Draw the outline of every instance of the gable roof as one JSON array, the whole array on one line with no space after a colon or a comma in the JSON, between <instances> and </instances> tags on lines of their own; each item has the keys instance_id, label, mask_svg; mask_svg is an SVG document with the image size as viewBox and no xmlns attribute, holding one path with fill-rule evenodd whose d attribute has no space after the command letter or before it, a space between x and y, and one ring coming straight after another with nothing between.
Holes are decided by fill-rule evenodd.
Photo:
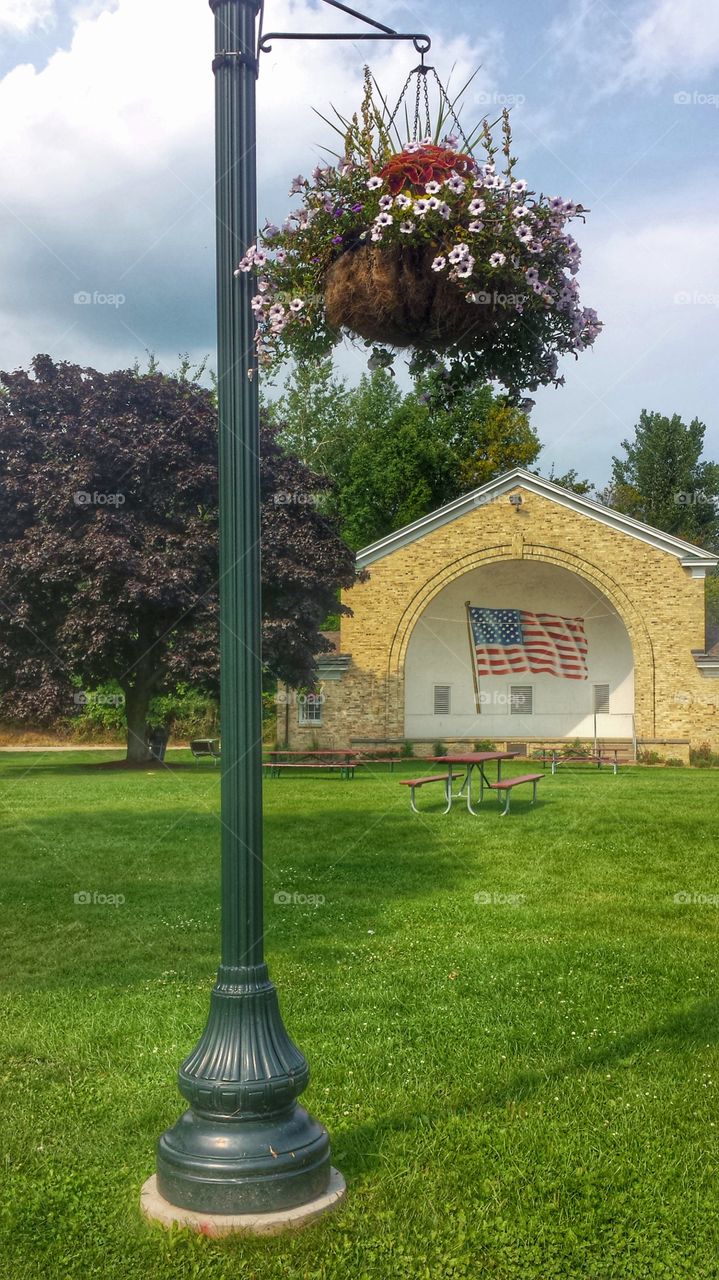
<instances>
[{"instance_id":1,"label":"gable roof","mask_svg":"<svg viewBox=\"0 0 719 1280\"><path fill-rule=\"evenodd\" d=\"M685 568L701 576L719 563L719 557L703 549L616 511L584 496L572 492L549 480L518 467L366 547L357 552L357 568L361 569L423 537L446 524L520 487L597 521L610 528L636 538L661 551L674 555Z\"/></svg>"}]
</instances>

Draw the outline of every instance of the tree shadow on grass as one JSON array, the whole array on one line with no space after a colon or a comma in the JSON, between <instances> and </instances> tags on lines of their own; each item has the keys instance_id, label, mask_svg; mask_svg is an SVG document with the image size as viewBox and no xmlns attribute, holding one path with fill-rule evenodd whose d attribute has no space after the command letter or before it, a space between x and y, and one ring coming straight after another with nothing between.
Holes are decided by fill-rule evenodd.
<instances>
[{"instance_id":1,"label":"tree shadow on grass","mask_svg":"<svg viewBox=\"0 0 719 1280\"><path fill-rule=\"evenodd\" d=\"M17 850L5 860L3 897L9 923L14 920L23 933L43 936L43 952L22 946L25 956L13 974L13 944L9 946L4 986L17 988L107 985L109 964L121 985L134 983L171 966L173 936L188 977L206 975L208 956L219 956L220 829L216 812L195 807L153 809L148 796L148 809L63 810L51 819L28 816L17 822ZM320 962L328 939L350 948L377 925L378 914L393 904L432 898L441 914L443 897L468 888L491 863L490 847L470 857L460 841L446 844L435 824L416 824L403 805L399 809L317 810L309 828L306 814L269 813L265 825L265 933L269 952L297 959L298 928L301 924L302 958L309 964ZM75 901L76 895L96 892L124 897L120 908ZM323 897L321 911L305 900L313 894ZM289 911L287 895L300 895Z\"/></svg>"},{"instance_id":2,"label":"tree shadow on grass","mask_svg":"<svg viewBox=\"0 0 719 1280\"><path fill-rule=\"evenodd\" d=\"M350 1126L338 1131L334 1144L345 1173L360 1176L387 1162L379 1160L382 1139L393 1134L417 1133L417 1156L421 1156L422 1134L429 1135L453 1116L472 1116L481 1113L483 1120L490 1123L493 1112L506 1119L507 1111L532 1097L565 1085L568 1078L585 1079L591 1087L593 1073L601 1073L602 1080L608 1067L621 1067L661 1048L683 1052L689 1068L693 1060L693 1051L700 1045L716 1044L719 1040L719 1001L707 999L693 1005L617 1038L608 1046L591 1054L574 1054L549 1069L519 1071L506 1082L488 1083L483 1089L474 1079L464 1101L461 1097L449 1103L445 1097L437 1103L425 1100L421 1108L413 1108L411 1103L376 1122Z\"/></svg>"}]
</instances>

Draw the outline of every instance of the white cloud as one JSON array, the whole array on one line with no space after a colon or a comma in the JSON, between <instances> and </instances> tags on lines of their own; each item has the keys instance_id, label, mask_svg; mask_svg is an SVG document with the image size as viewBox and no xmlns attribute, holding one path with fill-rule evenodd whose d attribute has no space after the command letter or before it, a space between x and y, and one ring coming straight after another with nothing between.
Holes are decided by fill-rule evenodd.
<instances>
[{"instance_id":1,"label":"white cloud","mask_svg":"<svg viewBox=\"0 0 719 1280\"><path fill-rule=\"evenodd\" d=\"M719 67L719 7L704 0L654 0L649 12L637 23L632 36L632 50L626 66L626 74L629 79L658 80L671 75L704 75Z\"/></svg>"},{"instance_id":2,"label":"white cloud","mask_svg":"<svg viewBox=\"0 0 719 1280\"><path fill-rule=\"evenodd\" d=\"M640 85L657 86L666 78L706 76L719 67L719 7L704 0L630 0L622 6L602 0L578 0L550 26L550 35L557 61L571 64L588 88L588 97L597 99Z\"/></svg>"},{"instance_id":3,"label":"white cloud","mask_svg":"<svg viewBox=\"0 0 719 1280\"><path fill-rule=\"evenodd\" d=\"M0 363L26 362L35 351L48 348L87 361L95 351L142 354L145 347L169 351L207 349L213 335L212 298L214 278L212 14L200 0L79 0L71 47L55 53L41 70L19 64L0 83L0 320ZM328 115L330 102L348 114L360 105L363 62L369 59L391 98L418 57L408 45L294 44L279 42L263 58L258 90L259 215L277 220L285 216L290 178L300 170L308 173L333 135L312 110L314 105ZM271 26L278 30L353 29L352 20L302 0L273 0ZM436 45L437 68L456 66L454 80L460 85L483 55L472 39L459 37ZM126 294L123 308L75 307L74 293L82 291ZM494 90L491 79L481 72L473 92Z\"/></svg>"},{"instance_id":4,"label":"white cloud","mask_svg":"<svg viewBox=\"0 0 719 1280\"><path fill-rule=\"evenodd\" d=\"M54 0L0 0L0 32L4 32L14 35L24 35L37 28L47 25L53 15L54 7Z\"/></svg>"},{"instance_id":5,"label":"white cloud","mask_svg":"<svg viewBox=\"0 0 719 1280\"><path fill-rule=\"evenodd\" d=\"M707 451L710 457L719 453L719 436L712 374L719 337L719 238L710 212L713 201L688 190L686 204L669 206L660 214L637 206L623 211L625 228L610 231L597 215L581 237L585 252L581 278L582 300L597 309L605 327L592 350L565 364L566 387L538 393L534 421L548 449L541 463L545 472L553 460L560 471L577 464L578 454L594 480L607 480L612 455L632 428L642 408L681 413L687 419L697 415L708 424Z\"/></svg>"}]
</instances>

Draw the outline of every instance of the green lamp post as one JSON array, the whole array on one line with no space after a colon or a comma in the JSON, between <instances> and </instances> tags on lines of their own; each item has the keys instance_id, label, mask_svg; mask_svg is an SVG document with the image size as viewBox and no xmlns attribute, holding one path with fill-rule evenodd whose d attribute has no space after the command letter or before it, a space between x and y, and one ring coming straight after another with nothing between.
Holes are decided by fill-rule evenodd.
<instances>
[{"instance_id":1,"label":"green lamp post","mask_svg":"<svg viewBox=\"0 0 719 1280\"><path fill-rule=\"evenodd\" d=\"M341 1195L344 1183L331 1169L329 1134L296 1100L308 1083L309 1065L286 1031L263 955L263 912L259 414L250 277L234 278L233 269L256 235L256 83L259 53L273 39L411 39L421 51L430 47L427 37L402 36L332 0L324 1L374 27L372 35L302 36L280 33L257 40L261 0L209 0L215 17L217 281L220 486L220 563L222 758L222 951L207 1024L197 1046L179 1067L179 1089L189 1105L179 1120L159 1138L153 1194L168 1209L203 1215L262 1215L282 1213ZM148 1216L161 1216L144 1203Z\"/></svg>"}]
</instances>

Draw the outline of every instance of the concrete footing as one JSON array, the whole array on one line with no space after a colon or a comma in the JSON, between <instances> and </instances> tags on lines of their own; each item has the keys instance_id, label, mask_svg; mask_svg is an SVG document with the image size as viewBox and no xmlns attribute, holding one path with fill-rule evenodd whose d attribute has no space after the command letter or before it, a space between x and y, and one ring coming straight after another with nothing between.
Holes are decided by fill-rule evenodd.
<instances>
[{"instance_id":1,"label":"concrete footing","mask_svg":"<svg viewBox=\"0 0 719 1280\"><path fill-rule=\"evenodd\" d=\"M212 1237L219 1237L235 1233L251 1235L273 1235L303 1228L336 1208L346 1196L346 1184L341 1174L333 1167L328 1188L324 1195L309 1203L278 1212L233 1215L205 1213L173 1206L161 1196L157 1188L156 1176L152 1175L143 1185L140 1203L142 1213L150 1221L159 1223L168 1228L175 1225Z\"/></svg>"}]
</instances>

